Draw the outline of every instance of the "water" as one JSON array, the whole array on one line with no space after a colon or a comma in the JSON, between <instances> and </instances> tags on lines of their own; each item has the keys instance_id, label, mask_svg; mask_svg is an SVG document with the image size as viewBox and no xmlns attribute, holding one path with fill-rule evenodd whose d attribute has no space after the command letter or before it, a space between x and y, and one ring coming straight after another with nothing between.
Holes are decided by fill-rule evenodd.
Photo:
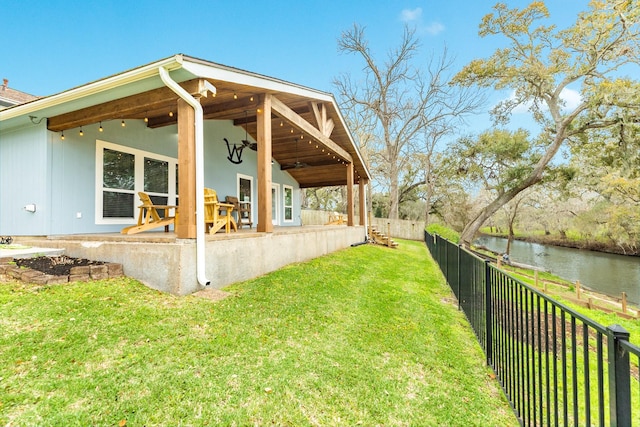
<instances>
[{"instance_id":1,"label":"water","mask_svg":"<svg viewBox=\"0 0 640 427\"><path fill-rule=\"evenodd\" d=\"M619 297L623 291L627 293L628 300L640 305L640 257L634 257L568 248L559 247L519 241L512 241L510 258L516 262L537 266L567 280L574 282L578 280L586 287L610 295ZM507 239L483 236L476 240L475 244L483 245L492 250L501 253L506 250Z\"/></svg>"}]
</instances>

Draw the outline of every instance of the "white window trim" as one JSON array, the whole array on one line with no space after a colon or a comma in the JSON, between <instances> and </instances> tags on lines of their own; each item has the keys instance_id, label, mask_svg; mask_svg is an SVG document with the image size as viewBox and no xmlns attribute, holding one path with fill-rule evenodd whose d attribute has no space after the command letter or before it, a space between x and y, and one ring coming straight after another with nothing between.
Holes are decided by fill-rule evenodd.
<instances>
[{"instance_id":1,"label":"white window trim","mask_svg":"<svg viewBox=\"0 0 640 427\"><path fill-rule=\"evenodd\" d=\"M142 150L116 144L101 140L96 140L96 160L95 191L96 195L95 200L95 223L100 225L119 224L130 224L136 220L138 214L137 209L139 202L136 194L140 191L144 191L144 157L156 160L168 162L168 205L176 205L176 195L175 191L176 183L176 172L177 159ZM104 218L102 209L103 203L103 168L104 164L103 159L103 153L104 149L108 149L134 155L135 157L135 176L134 191L135 196L134 216L129 218ZM154 193L148 193L151 195L157 195Z\"/></svg>"},{"instance_id":2,"label":"white window trim","mask_svg":"<svg viewBox=\"0 0 640 427\"><path fill-rule=\"evenodd\" d=\"M294 189L293 187L289 185L283 184L283 195L282 199L283 208L282 215L284 224L285 223L292 223L294 220L294 211L293 207L294 201L293 203L294 197ZM291 192L291 205L286 205L286 191L288 188ZM287 208L291 208L291 219L286 219L286 210Z\"/></svg>"},{"instance_id":3,"label":"white window trim","mask_svg":"<svg viewBox=\"0 0 640 427\"><path fill-rule=\"evenodd\" d=\"M276 200L272 200L272 209L275 205L275 215L273 215L272 222L273 225L279 225L281 214L281 208L280 197L281 199L280 190L280 184L276 183L272 183L272 195L275 195Z\"/></svg>"}]
</instances>

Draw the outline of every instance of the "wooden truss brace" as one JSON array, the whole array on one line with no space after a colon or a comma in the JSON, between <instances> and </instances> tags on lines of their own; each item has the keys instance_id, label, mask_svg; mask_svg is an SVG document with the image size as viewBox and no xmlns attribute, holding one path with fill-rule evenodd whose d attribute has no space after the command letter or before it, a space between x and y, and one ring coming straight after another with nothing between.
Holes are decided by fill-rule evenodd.
<instances>
[{"instance_id":1,"label":"wooden truss brace","mask_svg":"<svg viewBox=\"0 0 640 427\"><path fill-rule=\"evenodd\" d=\"M275 113L289 122L297 129L309 135L337 155L351 164L353 161L352 156L345 150L333 141L310 123L296 113L284 103L274 96L272 96L272 108Z\"/></svg>"},{"instance_id":2,"label":"wooden truss brace","mask_svg":"<svg viewBox=\"0 0 640 427\"><path fill-rule=\"evenodd\" d=\"M313 112L319 129L322 134L327 137L330 137L333 130L335 126L334 122L332 118L327 119L327 112L326 105L318 103L312 102L311 101L310 105Z\"/></svg>"}]
</instances>

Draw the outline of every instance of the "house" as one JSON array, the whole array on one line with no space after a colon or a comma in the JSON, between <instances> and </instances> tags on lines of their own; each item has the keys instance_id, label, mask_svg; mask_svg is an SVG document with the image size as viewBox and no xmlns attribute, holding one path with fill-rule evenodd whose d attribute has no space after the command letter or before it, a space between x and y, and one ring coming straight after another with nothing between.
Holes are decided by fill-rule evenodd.
<instances>
[{"instance_id":1,"label":"house","mask_svg":"<svg viewBox=\"0 0 640 427\"><path fill-rule=\"evenodd\" d=\"M365 219L365 184L371 177L332 95L295 84L180 54L53 95L35 99L0 110L0 235L12 235L26 243L46 241L47 246L64 247L70 255L123 263L126 273L158 289L185 295L205 286L218 286L258 275L291 262L311 258L365 238L364 224L355 224L354 186L359 185L359 218ZM307 252L311 246L307 237L292 238L300 228L300 190L306 187L347 185L348 210L346 227L314 233L331 233L318 238L333 242L302 257L281 249L283 244ZM202 211L204 187L214 188L220 197L235 196L247 205L254 227L253 240L206 235L196 212ZM159 230L129 237L119 234L120 229L136 222L139 190L149 193L156 204L180 205L175 227L169 234ZM260 258L263 269L249 267Z\"/></svg>"},{"instance_id":2,"label":"house","mask_svg":"<svg viewBox=\"0 0 640 427\"><path fill-rule=\"evenodd\" d=\"M20 104L37 99L37 97L14 89L8 86L8 79L4 78L1 86L0 87L0 110L16 105Z\"/></svg>"}]
</instances>

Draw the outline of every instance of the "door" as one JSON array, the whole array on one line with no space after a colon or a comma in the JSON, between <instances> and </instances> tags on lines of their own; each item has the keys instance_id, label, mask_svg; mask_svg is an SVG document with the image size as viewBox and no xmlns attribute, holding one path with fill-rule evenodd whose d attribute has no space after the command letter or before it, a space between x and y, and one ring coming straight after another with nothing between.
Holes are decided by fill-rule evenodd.
<instances>
[{"instance_id":1,"label":"door","mask_svg":"<svg viewBox=\"0 0 640 427\"><path fill-rule=\"evenodd\" d=\"M243 222L252 223L253 221L253 212L252 205L253 199L252 195L253 185L253 177L247 175L237 174L237 181L238 185L237 192L237 196L240 203L245 203L244 207L244 213L241 213L245 216L244 221L239 217L238 220ZM239 212L238 215L241 215Z\"/></svg>"}]
</instances>

